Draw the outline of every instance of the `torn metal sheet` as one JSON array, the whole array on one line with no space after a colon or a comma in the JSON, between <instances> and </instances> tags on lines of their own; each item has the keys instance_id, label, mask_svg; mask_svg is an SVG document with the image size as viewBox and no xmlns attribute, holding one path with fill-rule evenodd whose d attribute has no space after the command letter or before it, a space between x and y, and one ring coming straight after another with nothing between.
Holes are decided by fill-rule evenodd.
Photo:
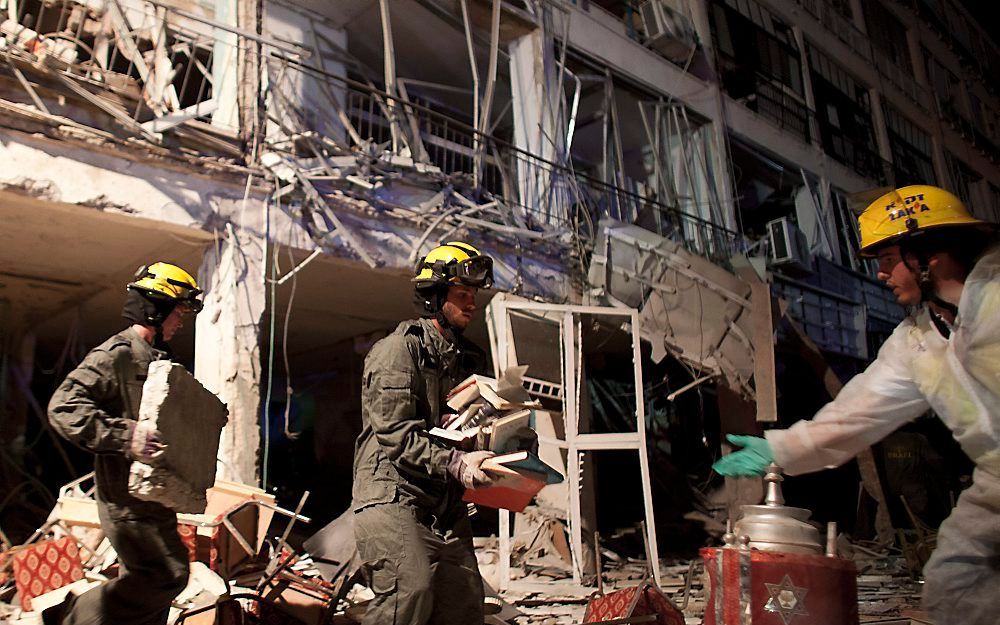
<instances>
[{"instance_id":1,"label":"torn metal sheet","mask_svg":"<svg viewBox=\"0 0 1000 625\"><path fill-rule=\"evenodd\" d=\"M751 384L754 368L751 286L731 273L705 259L687 252L680 244L639 227L602 219L590 266L588 280L597 299L617 306L634 307L639 310L641 336L652 344L652 359L659 363L668 353L703 372L722 377L728 386L749 396L755 395Z\"/></svg>"}]
</instances>

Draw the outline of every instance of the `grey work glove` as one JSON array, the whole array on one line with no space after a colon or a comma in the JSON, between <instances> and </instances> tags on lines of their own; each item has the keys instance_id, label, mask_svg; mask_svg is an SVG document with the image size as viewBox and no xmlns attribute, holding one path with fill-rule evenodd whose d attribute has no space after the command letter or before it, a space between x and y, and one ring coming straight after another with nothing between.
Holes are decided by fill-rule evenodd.
<instances>
[{"instance_id":1,"label":"grey work glove","mask_svg":"<svg viewBox=\"0 0 1000 625\"><path fill-rule=\"evenodd\" d=\"M488 486L493 483L494 479L481 469L483 461L495 455L492 451L481 451L465 452L458 450L453 450L446 471L467 488L472 489Z\"/></svg>"},{"instance_id":2,"label":"grey work glove","mask_svg":"<svg viewBox=\"0 0 1000 625\"><path fill-rule=\"evenodd\" d=\"M155 428L151 422L137 422L132 429L128 451L129 457L140 462L151 464L164 454L166 446L162 441L161 433Z\"/></svg>"}]
</instances>

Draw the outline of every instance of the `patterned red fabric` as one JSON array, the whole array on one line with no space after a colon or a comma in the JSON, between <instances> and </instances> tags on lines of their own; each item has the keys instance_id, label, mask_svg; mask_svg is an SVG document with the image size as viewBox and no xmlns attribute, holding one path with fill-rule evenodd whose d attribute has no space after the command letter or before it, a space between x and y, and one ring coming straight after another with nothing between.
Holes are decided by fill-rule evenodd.
<instances>
[{"instance_id":1,"label":"patterned red fabric","mask_svg":"<svg viewBox=\"0 0 1000 625\"><path fill-rule=\"evenodd\" d=\"M183 523L178 523L178 533L189 554L189 562L199 561L205 563L212 571L219 572L219 541L220 527L213 528L211 536L204 536L197 533L198 527L194 525Z\"/></svg>"},{"instance_id":2,"label":"patterned red fabric","mask_svg":"<svg viewBox=\"0 0 1000 625\"><path fill-rule=\"evenodd\" d=\"M189 554L189 561L193 562L197 560L197 529L195 526L186 524L179 523L177 528L179 537L187 549Z\"/></svg>"},{"instance_id":3,"label":"patterned red fabric","mask_svg":"<svg viewBox=\"0 0 1000 625\"><path fill-rule=\"evenodd\" d=\"M637 586L621 589L593 599L588 603L584 618L584 623L599 622L635 616L657 615L656 625L684 625L684 616L660 589L649 580Z\"/></svg>"},{"instance_id":4,"label":"patterned red fabric","mask_svg":"<svg viewBox=\"0 0 1000 625\"><path fill-rule=\"evenodd\" d=\"M584 623L612 620L629 616L638 587L630 587L608 593L602 596L594 598L588 603L584 618Z\"/></svg>"},{"instance_id":5,"label":"patterned red fabric","mask_svg":"<svg viewBox=\"0 0 1000 625\"><path fill-rule=\"evenodd\" d=\"M74 582L83 578L84 574L79 549L74 539L67 537L54 540L31 545L13 554L13 571L17 590L20 596L22 609L31 611L31 599Z\"/></svg>"}]
</instances>

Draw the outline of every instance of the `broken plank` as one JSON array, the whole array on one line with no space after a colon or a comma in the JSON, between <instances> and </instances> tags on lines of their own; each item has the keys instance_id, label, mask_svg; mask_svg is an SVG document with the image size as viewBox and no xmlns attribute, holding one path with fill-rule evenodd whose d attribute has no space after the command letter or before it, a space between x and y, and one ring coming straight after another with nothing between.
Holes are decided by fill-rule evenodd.
<instances>
[{"instance_id":1,"label":"broken plank","mask_svg":"<svg viewBox=\"0 0 1000 625\"><path fill-rule=\"evenodd\" d=\"M141 124L141 127L152 133L161 133L193 119L211 114L218 109L218 104L216 100L210 99L193 105L181 110L158 117Z\"/></svg>"}]
</instances>

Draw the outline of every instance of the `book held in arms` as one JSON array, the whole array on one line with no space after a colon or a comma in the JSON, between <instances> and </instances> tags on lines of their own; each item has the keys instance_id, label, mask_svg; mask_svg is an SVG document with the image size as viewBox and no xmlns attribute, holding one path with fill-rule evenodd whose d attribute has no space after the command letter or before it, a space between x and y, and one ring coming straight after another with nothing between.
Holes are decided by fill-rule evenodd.
<instances>
[{"instance_id":1,"label":"book held in arms","mask_svg":"<svg viewBox=\"0 0 1000 625\"><path fill-rule=\"evenodd\" d=\"M500 454L517 451L533 444L536 436L530 426L533 413L531 409L522 409L493 419L484 424L463 429L441 428L432 428L429 433L434 436L461 449L470 450L488 450Z\"/></svg>"},{"instance_id":2,"label":"book held in arms","mask_svg":"<svg viewBox=\"0 0 1000 625\"><path fill-rule=\"evenodd\" d=\"M537 435L533 429L535 410L543 408L541 403L531 397L525 388L523 379L528 367L523 365L509 368L497 379L479 375L470 376L457 385L446 397L446 405L458 414L444 427L432 428L429 433L440 441L466 451L487 450L498 454L484 461L482 468L494 478L494 483L487 487L466 490L464 501L518 512L522 511L545 485L561 483L564 478L560 473L543 462L534 452L537 448Z\"/></svg>"},{"instance_id":3,"label":"book held in arms","mask_svg":"<svg viewBox=\"0 0 1000 625\"><path fill-rule=\"evenodd\" d=\"M561 483L564 478L560 473L540 460L537 455L529 451L520 451L487 458L481 467L496 480L489 486L476 489L466 489L463 501L494 508L506 509L515 512L520 512L528 505L539 491L547 485Z\"/></svg>"},{"instance_id":4,"label":"book held in arms","mask_svg":"<svg viewBox=\"0 0 1000 625\"><path fill-rule=\"evenodd\" d=\"M502 375L499 380L481 375L471 375L455 387L446 397L446 403L452 410L461 411L474 401L481 399L499 411L503 411L536 406L538 401L533 400L523 385L523 376L527 369L527 365L508 368Z\"/></svg>"},{"instance_id":5,"label":"book held in arms","mask_svg":"<svg viewBox=\"0 0 1000 625\"><path fill-rule=\"evenodd\" d=\"M446 405L458 414L444 427L432 427L429 433L440 440L464 450L487 449L500 453L518 448L509 448L505 445L515 438L521 428L530 428L531 408L540 407L539 401L532 399L523 386L523 376L528 366L509 368L498 380L483 375L471 375L452 389L446 397Z\"/></svg>"}]
</instances>

